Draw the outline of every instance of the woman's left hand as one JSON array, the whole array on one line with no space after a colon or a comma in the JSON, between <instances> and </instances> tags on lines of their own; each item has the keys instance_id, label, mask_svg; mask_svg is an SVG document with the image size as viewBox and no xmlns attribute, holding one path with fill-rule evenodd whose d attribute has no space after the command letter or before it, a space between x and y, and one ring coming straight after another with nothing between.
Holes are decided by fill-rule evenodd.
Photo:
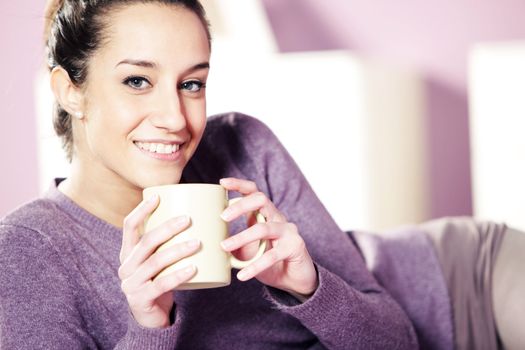
<instances>
[{"instance_id":1,"label":"woman's left hand","mask_svg":"<svg viewBox=\"0 0 525 350\"><path fill-rule=\"evenodd\" d=\"M312 260L306 248L305 242L299 234L296 225L287 221L286 217L280 212L264 193L258 191L256 184L251 181L232 178L221 179L220 184L228 190L240 192L244 197L240 200L230 205L221 215L224 220L230 222L241 216L258 211L266 218L266 223L255 223L243 231L230 237L222 242L223 249L229 252L236 251L236 255L242 258L248 258L254 255L259 245L258 241L264 239L268 240L268 247L266 252L258 259L248 266L239 271L237 278L243 282L254 277L264 284L289 292L305 296L309 296L314 293L318 285L318 276Z\"/></svg>"}]
</instances>

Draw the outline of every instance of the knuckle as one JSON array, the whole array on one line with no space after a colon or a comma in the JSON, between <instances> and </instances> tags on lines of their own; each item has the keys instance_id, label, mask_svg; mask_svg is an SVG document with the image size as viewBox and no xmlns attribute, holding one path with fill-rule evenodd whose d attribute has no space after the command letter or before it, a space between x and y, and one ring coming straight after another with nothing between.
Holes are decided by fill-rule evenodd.
<instances>
[{"instance_id":1,"label":"knuckle","mask_svg":"<svg viewBox=\"0 0 525 350\"><path fill-rule=\"evenodd\" d=\"M139 297L135 294L126 294L126 298L129 306L131 309L137 309L140 307L141 303Z\"/></svg>"},{"instance_id":2,"label":"knuckle","mask_svg":"<svg viewBox=\"0 0 525 350\"><path fill-rule=\"evenodd\" d=\"M123 221L123 230L125 231L129 231L133 230L134 226L134 221L132 217L132 216L129 215L125 217Z\"/></svg>"},{"instance_id":3,"label":"knuckle","mask_svg":"<svg viewBox=\"0 0 525 350\"><path fill-rule=\"evenodd\" d=\"M306 244L305 244L304 240L303 240L299 237L297 244L298 249L302 250L300 251L307 250Z\"/></svg>"},{"instance_id":4,"label":"knuckle","mask_svg":"<svg viewBox=\"0 0 525 350\"><path fill-rule=\"evenodd\" d=\"M154 285L155 289L160 293L164 293L174 288L172 285L173 282L169 279L164 277L165 278L162 278L155 280Z\"/></svg>"},{"instance_id":5,"label":"knuckle","mask_svg":"<svg viewBox=\"0 0 525 350\"><path fill-rule=\"evenodd\" d=\"M129 299L130 290L129 289L129 283L127 279L123 279L120 286L122 291L126 296L127 299Z\"/></svg>"},{"instance_id":6,"label":"knuckle","mask_svg":"<svg viewBox=\"0 0 525 350\"><path fill-rule=\"evenodd\" d=\"M266 195L262 192L259 191L254 194L256 195L254 195L258 202L259 204L260 202L261 206L266 206L264 205L268 204L269 200Z\"/></svg>"},{"instance_id":7,"label":"knuckle","mask_svg":"<svg viewBox=\"0 0 525 350\"><path fill-rule=\"evenodd\" d=\"M298 229L296 224L288 222L285 227L286 227L287 230L295 235L299 236L298 233Z\"/></svg>"},{"instance_id":8,"label":"knuckle","mask_svg":"<svg viewBox=\"0 0 525 350\"><path fill-rule=\"evenodd\" d=\"M247 183L247 187L248 187L253 191L257 191L257 185L254 181L250 180L247 180L246 185Z\"/></svg>"},{"instance_id":9,"label":"knuckle","mask_svg":"<svg viewBox=\"0 0 525 350\"><path fill-rule=\"evenodd\" d=\"M121 264L125 261L126 257L124 252L122 248L119 254L119 260Z\"/></svg>"},{"instance_id":10,"label":"knuckle","mask_svg":"<svg viewBox=\"0 0 525 350\"><path fill-rule=\"evenodd\" d=\"M306 250L306 244L300 235L296 234L298 235L292 235L294 236L290 237L291 244L292 244L295 250L301 251Z\"/></svg>"},{"instance_id":11,"label":"knuckle","mask_svg":"<svg viewBox=\"0 0 525 350\"><path fill-rule=\"evenodd\" d=\"M149 269L153 271L160 271L164 266L162 257L157 253L157 254L152 255L148 260Z\"/></svg>"},{"instance_id":12,"label":"knuckle","mask_svg":"<svg viewBox=\"0 0 525 350\"><path fill-rule=\"evenodd\" d=\"M127 274L126 267L122 265L118 268L118 275L119 279L123 281L124 279L128 277L128 272Z\"/></svg>"},{"instance_id":13,"label":"knuckle","mask_svg":"<svg viewBox=\"0 0 525 350\"><path fill-rule=\"evenodd\" d=\"M254 229L255 233L258 237L262 237L266 236L270 233L270 229L268 225L265 223L258 223L254 225Z\"/></svg>"},{"instance_id":14,"label":"knuckle","mask_svg":"<svg viewBox=\"0 0 525 350\"><path fill-rule=\"evenodd\" d=\"M150 233L148 233L144 235L143 236L139 242L139 244L143 246L144 248L149 249L155 248L157 244L155 237Z\"/></svg>"},{"instance_id":15,"label":"knuckle","mask_svg":"<svg viewBox=\"0 0 525 350\"><path fill-rule=\"evenodd\" d=\"M267 258L268 262L272 265L276 263L278 260L278 255L275 249L267 252Z\"/></svg>"}]
</instances>

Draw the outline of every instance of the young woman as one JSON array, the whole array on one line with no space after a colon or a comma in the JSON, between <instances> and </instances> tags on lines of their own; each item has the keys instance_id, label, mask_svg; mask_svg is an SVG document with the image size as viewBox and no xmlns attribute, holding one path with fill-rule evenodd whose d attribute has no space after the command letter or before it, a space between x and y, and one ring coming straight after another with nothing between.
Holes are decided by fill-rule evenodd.
<instances>
[{"instance_id":1,"label":"young woman","mask_svg":"<svg viewBox=\"0 0 525 350\"><path fill-rule=\"evenodd\" d=\"M373 348L405 349L418 347L412 324L397 303L379 286L367 270L355 246L330 218L287 153L265 126L251 118L232 113L206 120L205 89L210 57L210 38L204 12L197 0L146 1L54 0L48 9L47 46L51 85L58 104L55 125L71 160L71 177L57 181L44 197L26 205L2 220L0 228L0 348L96 349L224 349ZM248 257L259 239L269 239L270 247L258 261L238 272L231 286L225 288L178 292L172 290L193 276L195 268L177 271L163 278L151 280L162 268L196 252L200 242L181 243L169 251L156 252L157 247L187 227L190 219L178 216L151 232L139 235L144 218L158 205L158 197L142 201L142 189L149 186L185 182L218 182L231 192L241 192L243 199L226 209L222 216L229 222L257 209L267 218L267 223L248 227L236 220L231 227L236 234L223 242L223 249Z\"/></svg>"},{"instance_id":2,"label":"young woman","mask_svg":"<svg viewBox=\"0 0 525 350\"><path fill-rule=\"evenodd\" d=\"M409 349L418 347L438 349L496 348L502 343L512 349L524 344L515 310L523 310L523 279L518 276L523 235L501 225L477 223L468 219L439 221L384 237L358 232L349 237L337 227L281 144L264 125L252 118L235 113L206 118L205 91L210 55L210 37L203 9L196 0L65 0L49 2L46 37L51 86L57 101L55 128L62 138L72 169L69 179L57 179L46 195L14 211L0 222L0 348L5 349L223 349ZM144 218L158 205L158 198L141 199L143 187L181 182L219 183L232 193L239 192L244 198L222 213L236 234L223 242L223 249L243 258L251 256L260 239L269 239L270 247L261 258L235 275L229 287L194 291L172 291L196 273L192 267L159 279L151 279L165 267L199 250L199 242L188 242L158 253L155 249L189 225L189 218L175 217L153 231L140 234ZM267 223L250 226L236 219L257 209L267 218ZM369 270L393 296L386 293Z\"/></svg>"}]
</instances>

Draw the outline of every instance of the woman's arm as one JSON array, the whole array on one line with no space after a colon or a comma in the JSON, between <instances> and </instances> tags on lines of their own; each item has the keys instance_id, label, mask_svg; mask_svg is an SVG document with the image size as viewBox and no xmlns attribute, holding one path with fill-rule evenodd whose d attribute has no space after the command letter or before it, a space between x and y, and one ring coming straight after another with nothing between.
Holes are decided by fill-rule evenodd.
<instances>
[{"instance_id":1,"label":"woman's arm","mask_svg":"<svg viewBox=\"0 0 525 350\"><path fill-rule=\"evenodd\" d=\"M0 346L1 350L18 349L99 349L101 345L89 333L85 317L78 308L79 298L87 297L78 286L70 279L60 255L48 239L39 233L27 228L13 225L0 225ZM129 312L126 332L122 338L113 340L116 349L173 349L178 335L178 322L167 328L147 328L140 325Z\"/></svg>"},{"instance_id":2,"label":"woman's arm","mask_svg":"<svg viewBox=\"0 0 525 350\"><path fill-rule=\"evenodd\" d=\"M295 317L307 328L318 337L325 346L332 349L346 349L350 348L401 349L417 348L417 339L412 325L400 306L380 287L367 269L359 252L347 235L339 229L311 188L295 163L281 144L268 128L253 118L238 115L230 119L242 138L240 142L249 156L250 162L249 170L244 173L256 183L258 190L264 192L286 220L296 226L317 269L319 285L311 297L303 303L286 293L274 288L269 288L269 296L279 309ZM326 174L327 181L330 181L330 174Z\"/></svg>"},{"instance_id":3,"label":"woman's arm","mask_svg":"<svg viewBox=\"0 0 525 350\"><path fill-rule=\"evenodd\" d=\"M84 322L76 307L76 301L71 284L64 270L62 261L47 240L38 233L23 227L8 225L0 225L0 349L75 349L96 348L96 344L85 330Z\"/></svg>"}]
</instances>

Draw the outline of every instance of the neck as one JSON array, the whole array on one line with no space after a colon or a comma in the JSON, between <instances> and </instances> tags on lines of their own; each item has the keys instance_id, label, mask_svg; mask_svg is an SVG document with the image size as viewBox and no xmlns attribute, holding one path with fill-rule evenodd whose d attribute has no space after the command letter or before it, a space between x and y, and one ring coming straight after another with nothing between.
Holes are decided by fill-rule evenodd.
<instances>
[{"instance_id":1,"label":"neck","mask_svg":"<svg viewBox=\"0 0 525 350\"><path fill-rule=\"evenodd\" d=\"M73 160L71 167L71 175L65 180L60 183L58 189L81 207L99 218L117 227L122 227L124 218L139 204L142 199L142 189L127 182L114 173L109 170L105 169L97 171L93 171L93 167L89 167L83 166L81 162Z\"/></svg>"}]
</instances>

